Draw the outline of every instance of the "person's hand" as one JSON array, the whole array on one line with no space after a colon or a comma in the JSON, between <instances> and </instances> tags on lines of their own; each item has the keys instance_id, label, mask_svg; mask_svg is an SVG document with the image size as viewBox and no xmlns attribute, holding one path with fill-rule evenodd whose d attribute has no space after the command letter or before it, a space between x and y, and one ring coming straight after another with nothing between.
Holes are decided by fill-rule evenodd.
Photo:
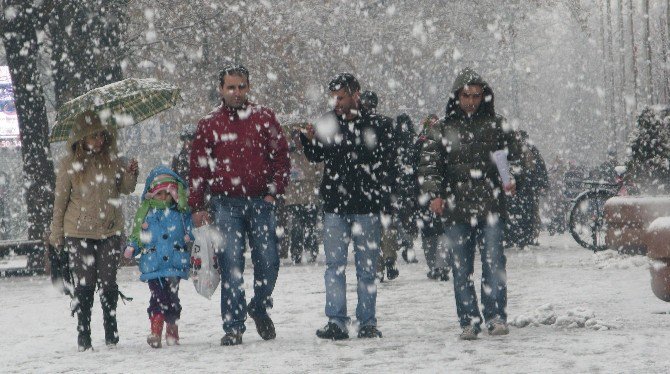
<instances>
[{"instance_id":1,"label":"person's hand","mask_svg":"<svg viewBox=\"0 0 670 374\"><path fill-rule=\"evenodd\" d=\"M303 128L302 133L306 136L308 140L312 141L314 139L315 135L315 131L314 126L310 123L308 123L304 129Z\"/></svg>"},{"instance_id":2,"label":"person's hand","mask_svg":"<svg viewBox=\"0 0 670 374\"><path fill-rule=\"evenodd\" d=\"M274 196L270 195L267 195L264 197L264 201L271 204L274 204L276 200Z\"/></svg>"},{"instance_id":3,"label":"person's hand","mask_svg":"<svg viewBox=\"0 0 670 374\"><path fill-rule=\"evenodd\" d=\"M127 167L127 169L130 173L134 174L138 174L139 171L138 162L136 159L131 159Z\"/></svg>"},{"instance_id":4,"label":"person's hand","mask_svg":"<svg viewBox=\"0 0 670 374\"><path fill-rule=\"evenodd\" d=\"M434 199L430 202L429 209L430 211L440 216L443 214L444 208L444 200L439 197Z\"/></svg>"},{"instance_id":5,"label":"person's hand","mask_svg":"<svg viewBox=\"0 0 670 374\"><path fill-rule=\"evenodd\" d=\"M134 248L131 246L127 246L123 254L126 259L129 259L133 257L134 252Z\"/></svg>"},{"instance_id":6,"label":"person's hand","mask_svg":"<svg viewBox=\"0 0 670 374\"><path fill-rule=\"evenodd\" d=\"M510 196L514 196L516 193L516 184L514 180L513 180L509 183L504 185L503 187L505 194L509 195Z\"/></svg>"},{"instance_id":7,"label":"person's hand","mask_svg":"<svg viewBox=\"0 0 670 374\"><path fill-rule=\"evenodd\" d=\"M194 226L197 228L211 223L211 219L208 212L206 211L197 211L192 214L192 218Z\"/></svg>"}]
</instances>

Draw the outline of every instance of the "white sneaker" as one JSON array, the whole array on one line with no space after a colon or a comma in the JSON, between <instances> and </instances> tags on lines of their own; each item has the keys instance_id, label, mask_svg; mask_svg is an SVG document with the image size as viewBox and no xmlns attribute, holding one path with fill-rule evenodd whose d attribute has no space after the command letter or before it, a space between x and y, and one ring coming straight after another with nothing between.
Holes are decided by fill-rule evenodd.
<instances>
[{"instance_id":1,"label":"white sneaker","mask_svg":"<svg viewBox=\"0 0 670 374\"><path fill-rule=\"evenodd\" d=\"M504 322L498 321L491 323L489 328L488 331L489 335L494 336L498 336L505 335L509 334L509 329L508 325Z\"/></svg>"},{"instance_id":2,"label":"white sneaker","mask_svg":"<svg viewBox=\"0 0 670 374\"><path fill-rule=\"evenodd\" d=\"M474 326L466 326L468 327L464 327L460 335L459 334L459 339L464 340L476 340L477 338L478 332L475 328Z\"/></svg>"}]
</instances>

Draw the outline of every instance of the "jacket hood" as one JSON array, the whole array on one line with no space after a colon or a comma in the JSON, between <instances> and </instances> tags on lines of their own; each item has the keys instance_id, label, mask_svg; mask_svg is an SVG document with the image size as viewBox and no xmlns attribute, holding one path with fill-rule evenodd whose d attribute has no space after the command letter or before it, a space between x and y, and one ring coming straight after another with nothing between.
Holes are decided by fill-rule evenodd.
<instances>
[{"instance_id":1,"label":"jacket hood","mask_svg":"<svg viewBox=\"0 0 670 374\"><path fill-rule=\"evenodd\" d=\"M476 72L472 68L466 67L458 74L452 86L449 99L446 108L446 117L448 118L457 115L464 116L465 114L460 108L458 104L458 92L467 85L478 85L482 86L484 95L482 102L476 113L473 115L478 116L483 114L491 116L495 116L494 99L494 95L493 90L489 84Z\"/></svg>"},{"instance_id":2,"label":"jacket hood","mask_svg":"<svg viewBox=\"0 0 670 374\"><path fill-rule=\"evenodd\" d=\"M184 179L179 176L178 174L168 167L164 165L160 165L151 170L151 171L147 177L141 199L144 200L146 195L149 191L151 184L156 177L160 175L169 175L175 178L180 185L181 183L181 188L187 188L187 185Z\"/></svg>"},{"instance_id":3,"label":"jacket hood","mask_svg":"<svg viewBox=\"0 0 670 374\"><path fill-rule=\"evenodd\" d=\"M117 134L115 128L111 126L104 125L96 113L88 111L77 116L75 120L67 141L67 150L72 153L74 152L74 147L76 143L82 140L86 137L105 130L109 136L110 148L112 154L116 154L116 140Z\"/></svg>"}]
</instances>

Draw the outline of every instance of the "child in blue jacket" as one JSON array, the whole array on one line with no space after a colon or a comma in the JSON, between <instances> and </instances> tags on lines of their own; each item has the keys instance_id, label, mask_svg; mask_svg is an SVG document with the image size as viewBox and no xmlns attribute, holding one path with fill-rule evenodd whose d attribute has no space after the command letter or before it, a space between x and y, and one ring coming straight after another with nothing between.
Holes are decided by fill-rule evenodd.
<instances>
[{"instance_id":1,"label":"child in blue jacket","mask_svg":"<svg viewBox=\"0 0 670 374\"><path fill-rule=\"evenodd\" d=\"M178 293L180 279L187 279L189 274L190 260L189 244L193 242L191 214L188 207L186 193L186 182L167 166L158 166L151 171L147 177L141 202L134 219L130 242L124 253L126 259L140 254L139 265L141 273L140 280L147 282L151 293L149 306L147 310L151 323L151 332L146 341L152 348L160 348L163 325L166 322L166 344L177 345L179 340L177 322L180 317L181 307Z\"/></svg>"}]
</instances>

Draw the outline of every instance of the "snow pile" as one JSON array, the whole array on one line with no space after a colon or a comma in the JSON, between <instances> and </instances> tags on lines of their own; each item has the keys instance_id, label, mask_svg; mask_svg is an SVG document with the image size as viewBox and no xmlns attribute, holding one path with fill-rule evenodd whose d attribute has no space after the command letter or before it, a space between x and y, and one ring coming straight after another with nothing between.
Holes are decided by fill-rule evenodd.
<instances>
[{"instance_id":1,"label":"snow pile","mask_svg":"<svg viewBox=\"0 0 670 374\"><path fill-rule=\"evenodd\" d=\"M556 315L553 309L553 304L546 304L539 307L534 311L532 315L519 315L513 318L510 324L515 327L522 328L531 325L535 327L542 325L553 325L556 321Z\"/></svg>"},{"instance_id":2,"label":"snow pile","mask_svg":"<svg viewBox=\"0 0 670 374\"><path fill-rule=\"evenodd\" d=\"M546 304L539 307L530 315L520 315L515 317L511 320L510 325L519 328L530 326L537 327L541 325L550 325L559 328L565 328L569 329L578 328L586 328L599 331L614 329L617 327L595 318L595 313L590 309L579 307L567 311L565 314L559 315L555 312L553 304Z\"/></svg>"},{"instance_id":3,"label":"snow pile","mask_svg":"<svg viewBox=\"0 0 670 374\"><path fill-rule=\"evenodd\" d=\"M594 254L593 259L595 267L599 269L608 269L612 268L619 269L626 269L633 268L648 267L652 264L648 257L640 255L629 255L621 254L613 250L605 250Z\"/></svg>"},{"instance_id":4,"label":"snow pile","mask_svg":"<svg viewBox=\"0 0 670 374\"><path fill-rule=\"evenodd\" d=\"M661 217L657 218L651 223L647 229L648 232L657 231L661 231L665 230L670 229L670 217Z\"/></svg>"},{"instance_id":5,"label":"snow pile","mask_svg":"<svg viewBox=\"0 0 670 374\"><path fill-rule=\"evenodd\" d=\"M587 328L595 330L608 330L617 328L614 325L606 323L604 321L595 318L595 314L592 310L580 307L568 311L566 315L557 317L555 325L557 327L572 328Z\"/></svg>"}]
</instances>

